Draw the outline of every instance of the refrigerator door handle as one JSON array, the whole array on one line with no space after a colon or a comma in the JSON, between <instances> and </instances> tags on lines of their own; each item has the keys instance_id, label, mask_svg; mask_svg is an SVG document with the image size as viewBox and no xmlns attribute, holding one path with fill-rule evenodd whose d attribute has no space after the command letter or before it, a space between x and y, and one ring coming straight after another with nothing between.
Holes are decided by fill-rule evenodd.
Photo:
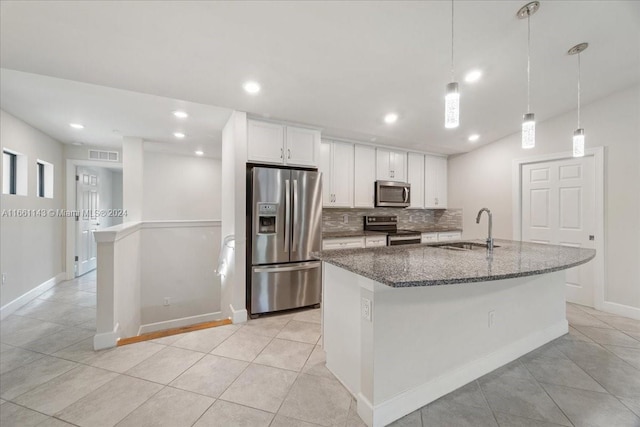
<instances>
[{"instance_id":1,"label":"refrigerator door handle","mask_svg":"<svg viewBox=\"0 0 640 427\"><path fill-rule=\"evenodd\" d=\"M290 225L291 217L290 212L291 206L290 196L291 198L290 191L290 180L286 179L285 182L285 224L284 247L284 251L285 253L289 252L290 230Z\"/></svg>"},{"instance_id":2,"label":"refrigerator door handle","mask_svg":"<svg viewBox=\"0 0 640 427\"><path fill-rule=\"evenodd\" d=\"M318 268L322 265L318 262L314 263L295 266L273 267L256 267L252 270L257 273L274 273L295 271L302 270L306 270Z\"/></svg>"},{"instance_id":3,"label":"refrigerator door handle","mask_svg":"<svg viewBox=\"0 0 640 427\"><path fill-rule=\"evenodd\" d=\"M293 218L293 229L292 248L292 252L296 252L297 248L297 242L299 239L299 232L298 209L296 208L297 202L298 185L298 180L293 180L293 200L292 204Z\"/></svg>"}]
</instances>

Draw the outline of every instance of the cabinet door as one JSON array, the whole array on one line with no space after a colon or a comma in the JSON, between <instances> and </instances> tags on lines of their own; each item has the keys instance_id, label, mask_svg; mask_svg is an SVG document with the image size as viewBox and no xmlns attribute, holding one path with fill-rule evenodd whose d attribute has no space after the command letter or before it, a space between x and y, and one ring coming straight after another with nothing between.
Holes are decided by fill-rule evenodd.
<instances>
[{"instance_id":1,"label":"cabinet door","mask_svg":"<svg viewBox=\"0 0 640 427\"><path fill-rule=\"evenodd\" d=\"M447 209L447 160L445 157L425 155L425 207L433 209Z\"/></svg>"},{"instance_id":2,"label":"cabinet door","mask_svg":"<svg viewBox=\"0 0 640 427\"><path fill-rule=\"evenodd\" d=\"M285 164L289 165L312 166L318 166L318 155L320 140L320 132L317 130L286 126L286 133L285 156Z\"/></svg>"},{"instance_id":3,"label":"cabinet door","mask_svg":"<svg viewBox=\"0 0 640 427\"><path fill-rule=\"evenodd\" d=\"M331 147L332 143L329 141L322 140L320 147L320 157L319 170L322 174L322 185L323 203L323 207L331 207L333 198L332 196L331 189L332 185L331 180Z\"/></svg>"},{"instance_id":4,"label":"cabinet door","mask_svg":"<svg viewBox=\"0 0 640 427\"><path fill-rule=\"evenodd\" d=\"M396 181L403 182L407 182L407 175L406 173L407 169L406 165L407 159L407 152L398 152L390 151L390 158L391 180Z\"/></svg>"},{"instance_id":5,"label":"cabinet door","mask_svg":"<svg viewBox=\"0 0 640 427\"><path fill-rule=\"evenodd\" d=\"M247 137L248 151L248 160L253 162L284 164L284 126L277 124L252 120L248 120L248 133Z\"/></svg>"},{"instance_id":6,"label":"cabinet door","mask_svg":"<svg viewBox=\"0 0 640 427\"><path fill-rule=\"evenodd\" d=\"M361 248L365 247L365 242L363 237L358 237L354 238L334 238L324 239L322 246L323 250L342 249Z\"/></svg>"},{"instance_id":7,"label":"cabinet door","mask_svg":"<svg viewBox=\"0 0 640 427\"><path fill-rule=\"evenodd\" d=\"M388 181L393 180L391 176L391 165L390 160L391 154L389 150L380 149L376 149L376 179L379 180Z\"/></svg>"},{"instance_id":8,"label":"cabinet door","mask_svg":"<svg viewBox=\"0 0 640 427\"><path fill-rule=\"evenodd\" d=\"M354 206L362 208L374 208L374 191L376 176L376 149L369 146L355 145L354 150Z\"/></svg>"},{"instance_id":9,"label":"cabinet door","mask_svg":"<svg viewBox=\"0 0 640 427\"><path fill-rule=\"evenodd\" d=\"M353 207L354 154L354 148L352 143L332 142L332 149L333 151L331 165L332 184L331 188L333 195L333 202L332 206L337 207Z\"/></svg>"},{"instance_id":10,"label":"cabinet door","mask_svg":"<svg viewBox=\"0 0 640 427\"><path fill-rule=\"evenodd\" d=\"M425 164L424 155L413 153L409 153L408 156L407 181L411 186L411 203L410 208L424 208L424 184L425 180L424 171Z\"/></svg>"}]
</instances>

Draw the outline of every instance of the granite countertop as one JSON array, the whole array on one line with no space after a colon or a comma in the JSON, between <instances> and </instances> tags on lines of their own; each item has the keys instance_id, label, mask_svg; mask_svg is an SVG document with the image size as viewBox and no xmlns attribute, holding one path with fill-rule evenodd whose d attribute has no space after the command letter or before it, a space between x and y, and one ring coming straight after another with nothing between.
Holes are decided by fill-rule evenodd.
<instances>
[{"instance_id":1,"label":"granite countertop","mask_svg":"<svg viewBox=\"0 0 640 427\"><path fill-rule=\"evenodd\" d=\"M388 233L383 232L364 230L348 230L346 231L335 231L327 232L323 231L323 238L332 238L355 237L359 237L377 235L385 235ZM437 227L427 227L407 228L401 227L402 229L414 231L422 233L437 232L462 232L462 229L457 228Z\"/></svg>"},{"instance_id":2,"label":"granite countertop","mask_svg":"<svg viewBox=\"0 0 640 427\"><path fill-rule=\"evenodd\" d=\"M330 250L313 253L315 258L392 287L408 287L480 282L542 274L569 268L588 262L595 257L596 251L592 249L587 249L496 239L492 256L488 256L486 249L460 250L443 249L438 247L451 242L432 244L422 244L359 249ZM468 240L477 243L484 243L484 240Z\"/></svg>"}]
</instances>

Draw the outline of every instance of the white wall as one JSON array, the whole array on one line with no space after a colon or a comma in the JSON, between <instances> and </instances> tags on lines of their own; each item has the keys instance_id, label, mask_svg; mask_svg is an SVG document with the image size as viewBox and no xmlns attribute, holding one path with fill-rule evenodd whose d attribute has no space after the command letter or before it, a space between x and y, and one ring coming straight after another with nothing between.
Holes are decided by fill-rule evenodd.
<instances>
[{"instance_id":1,"label":"white wall","mask_svg":"<svg viewBox=\"0 0 640 427\"><path fill-rule=\"evenodd\" d=\"M143 220L187 220L220 219L221 187L221 161L217 159L144 151L143 202Z\"/></svg>"},{"instance_id":2,"label":"white wall","mask_svg":"<svg viewBox=\"0 0 640 427\"><path fill-rule=\"evenodd\" d=\"M640 308L640 228L640 86L636 86L582 107L582 124L586 133L586 147L605 146L605 301ZM486 233L486 223L475 225L475 216L480 208L487 207L492 210L494 237L512 239L512 160L538 155L570 151L572 134L577 125L576 112L572 111L538 124L536 130L536 148L524 151L520 147L520 133L514 134L465 154L449 157L449 205L463 209L463 227L466 238L483 238Z\"/></svg>"},{"instance_id":3,"label":"white wall","mask_svg":"<svg viewBox=\"0 0 640 427\"><path fill-rule=\"evenodd\" d=\"M0 223L1 254L0 263L1 272L6 274L6 281L1 290L0 305L4 306L43 283L61 274L64 270L64 218L40 217L21 218L2 216ZM14 150L27 156L28 184L28 196L1 195L1 210L22 209L64 209L63 149L62 144L4 111L0 111L0 146ZM54 165L54 195L53 199L36 197L37 172L36 158L46 161Z\"/></svg>"},{"instance_id":4,"label":"white wall","mask_svg":"<svg viewBox=\"0 0 640 427\"><path fill-rule=\"evenodd\" d=\"M123 207L123 176L122 171L111 170L112 178L112 192L111 196L112 204L112 209L117 210L121 210ZM123 220L123 217L113 217L111 220L111 224L114 225L122 224Z\"/></svg>"}]
</instances>

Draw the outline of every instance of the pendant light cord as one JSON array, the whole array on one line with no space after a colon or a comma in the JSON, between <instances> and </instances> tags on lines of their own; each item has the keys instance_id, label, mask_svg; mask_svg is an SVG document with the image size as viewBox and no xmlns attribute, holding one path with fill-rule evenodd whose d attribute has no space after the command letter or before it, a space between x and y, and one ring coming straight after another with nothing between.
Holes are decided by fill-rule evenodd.
<instances>
[{"instance_id":1,"label":"pendant light cord","mask_svg":"<svg viewBox=\"0 0 640 427\"><path fill-rule=\"evenodd\" d=\"M528 26L527 43L527 113L530 113L530 13L531 12L527 11L527 22Z\"/></svg>"},{"instance_id":2,"label":"pendant light cord","mask_svg":"<svg viewBox=\"0 0 640 427\"><path fill-rule=\"evenodd\" d=\"M451 82L455 81L454 74L454 0L451 0Z\"/></svg>"},{"instance_id":3,"label":"pendant light cord","mask_svg":"<svg viewBox=\"0 0 640 427\"><path fill-rule=\"evenodd\" d=\"M581 120L581 56L579 52L578 54L578 128L580 128Z\"/></svg>"}]
</instances>

